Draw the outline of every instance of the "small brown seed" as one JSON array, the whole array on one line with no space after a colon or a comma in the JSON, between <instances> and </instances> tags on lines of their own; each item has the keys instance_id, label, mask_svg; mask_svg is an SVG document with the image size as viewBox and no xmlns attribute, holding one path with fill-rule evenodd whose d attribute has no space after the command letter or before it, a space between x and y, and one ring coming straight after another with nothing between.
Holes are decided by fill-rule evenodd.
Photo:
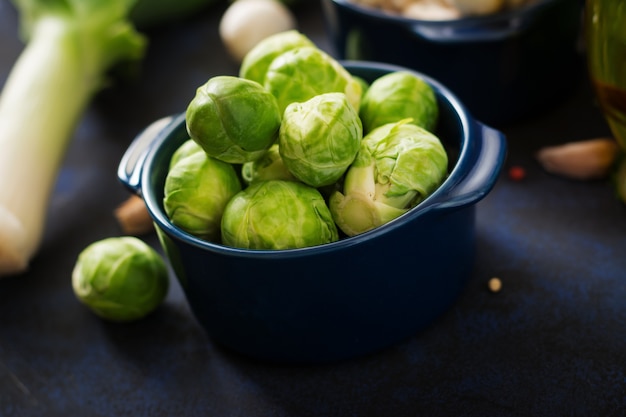
<instances>
[{"instance_id":1,"label":"small brown seed","mask_svg":"<svg viewBox=\"0 0 626 417\"><path fill-rule=\"evenodd\" d=\"M495 293L499 292L502 288L502 283L500 279L496 277L494 277L489 280L488 284L489 290Z\"/></svg>"}]
</instances>

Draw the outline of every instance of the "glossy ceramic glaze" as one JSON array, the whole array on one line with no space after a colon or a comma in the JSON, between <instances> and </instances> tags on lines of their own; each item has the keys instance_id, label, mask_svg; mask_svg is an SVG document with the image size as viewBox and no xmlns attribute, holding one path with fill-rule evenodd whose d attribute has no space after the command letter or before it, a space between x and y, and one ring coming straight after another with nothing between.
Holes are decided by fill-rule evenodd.
<instances>
[{"instance_id":1,"label":"glossy ceramic glaze","mask_svg":"<svg viewBox=\"0 0 626 417\"><path fill-rule=\"evenodd\" d=\"M429 325L451 306L463 289L473 269L475 238L475 206L493 187L505 158L506 141L501 133L474 120L459 101L442 85L424 76L436 91L440 108L439 135L450 154L450 175L441 187L417 207L391 222L367 233L326 245L286 251L263 251L238 249L202 241L172 226L162 209L163 188L170 157L177 147L188 138L183 114L152 128L150 134L138 136L120 163L118 177L132 191L141 194L155 223L163 247L181 284L193 313L214 341L244 354L266 360L282 362L321 362L343 359L373 352L403 340ZM348 70L370 82L386 73L403 68L369 62L343 62Z\"/></svg>"},{"instance_id":2,"label":"glossy ceramic glaze","mask_svg":"<svg viewBox=\"0 0 626 417\"><path fill-rule=\"evenodd\" d=\"M327 28L338 57L342 59L370 60L406 66L434 77L444 84L459 97L476 118L491 125L498 126L536 115L553 107L566 97L584 75L584 61L580 50L581 22L583 6L581 0L542 0L519 11L499 14L493 16L445 21L427 21L404 18L357 6L347 0L322 0Z\"/></svg>"}]
</instances>

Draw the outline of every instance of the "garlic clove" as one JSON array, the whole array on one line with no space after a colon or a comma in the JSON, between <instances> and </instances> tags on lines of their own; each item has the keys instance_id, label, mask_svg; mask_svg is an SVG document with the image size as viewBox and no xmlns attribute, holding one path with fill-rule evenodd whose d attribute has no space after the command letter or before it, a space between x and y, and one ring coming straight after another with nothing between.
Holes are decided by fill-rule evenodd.
<instances>
[{"instance_id":1,"label":"garlic clove","mask_svg":"<svg viewBox=\"0 0 626 417\"><path fill-rule=\"evenodd\" d=\"M613 138L596 138L592 139L568 143L561 145L545 147L539 150L535 157L546 171L550 173L574 179L584 180L591 179L598 179L606 177L609 173L614 164L619 153L619 147Z\"/></svg>"},{"instance_id":2,"label":"garlic clove","mask_svg":"<svg viewBox=\"0 0 626 417\"><path fill-rule=\"evenodd\" d=\"M219 35L228 52L237 62L241 62L246 55L258 42L271 35L296 28L297 24L296 19L290 9L278 0L237 0L228 7L221 18L219 28Z\"/></svg>"}]
</instances>

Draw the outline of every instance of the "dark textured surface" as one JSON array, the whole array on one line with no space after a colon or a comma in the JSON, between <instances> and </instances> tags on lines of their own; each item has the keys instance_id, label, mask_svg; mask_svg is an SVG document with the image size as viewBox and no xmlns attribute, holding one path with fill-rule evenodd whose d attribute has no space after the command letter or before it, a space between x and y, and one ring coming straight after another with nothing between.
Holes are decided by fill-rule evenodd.
<instances>
[{"instance_id":1,"label":"dark textured surface","mask_svg":"<svg viewBox=\"0 0 626 417\"><path fill-rule=\"evenodd\" d=\"M197 85L213 74L235 73L237 66L228 59L216 35L221 6L206 15L150 33L152 41L141 81L104 91L87 111L73 141L50 207L49 225L41 251L26 274L0 280L0 417L61 416L393 416L626 416L626 207L616 200L609 181L575 182L548 175L535 163L534 154L540 146L608 134L585 83L562 105L538 118L501 129L509 136L508 164L526 167L527 179L513 183L504 172L493 192L477 206L478 261L467 288L456 305L429 328L397 346L367 357L323 366L278 366L252 361L216 347L194 321L175 281L165 304L146 320L128 325L109 324L99 320L74 299L69 277L77 255L90 242L120 233L111 212L128 194L116 178L117 164L130 141L148 122L184 109ZM15 11L6 0L0 0L0 84L19 51ZM323 47L327 46L318 5L312 2L298 10L301 28ZM495 295L487 289L487 280L498 275L503 281L503 290ZM146 237L157 248L155 235Z\"/></svg>"}]
</instances>

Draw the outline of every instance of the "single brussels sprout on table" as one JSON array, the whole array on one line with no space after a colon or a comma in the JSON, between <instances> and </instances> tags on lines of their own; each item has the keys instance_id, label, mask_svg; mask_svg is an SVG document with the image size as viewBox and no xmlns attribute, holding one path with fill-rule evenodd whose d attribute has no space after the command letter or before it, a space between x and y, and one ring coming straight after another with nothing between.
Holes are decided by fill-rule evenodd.
<instances>
[{"instance_id":1,"label":"single brussels sprout on table","mask_svg":"<svg viewBox=\"0 0 626 417\"><path fill-rule=\"evenodd\" d=\"M230 164L211 157L204 152L196 152L175 162L168 172L165 180L164 191L164 210L173 224L180 228L197 237L211 241L218 241L220 234L220 223L224 208L230 199L241 190L241 184L235 168Z\"/></svg>"},{"instance_id":2,"label":"single brussels sprout on table","mask_svg":"<svg viewBox=\"0 0 626 417\"><path fill-rule=\"evenodd\" d=\"M142 318L154 310L165 299L169 286L168 270L162 258L154 249L138 238L127 236L108 238L92 243L80 253L72 273L72 288L79 301L88 307L97 315L107 320L116 321L132 321Z\"/></svg>"},{"instance_id":3,"label":"single brussels sprout on table","mask_svg":"<svg viewBox=\"0 0 626 417\"><path fill-rule=\"evenodd\" d=\"M362 94L362 84L357 80L337 61L329 55L316 47L299 47L282 53L272 61L267 71L263 86L276 97L281 112L285 110L288 105L295 102L303 102L323 93L336 92L344 93L353 107L358 111Z\"/></svg>"},{"instance_id":4,"label":"single brussels sprout on table","mask_svg":"<svg viewBox=\"0 0 626 417\"><path fill-rule=\"evenodd\" d=\"M280 155L285 165L294 176L303 182L314 187L321 187L335 183L344 173L353 161L358 151L362 137L362 128L361 121L356 111L343 93L324 93L316 96L307 101L300 103L292 103L285 110L279 134L278 142Z\"/></svg>"},{"instance_id":5,"label":"single brussels sprout on table","mask_svg":"<svg viewBox=\"0 0 626 417\"><path fill-rule=\"evenodd\" d=\"M190 137L200 145L208 155L228 163L244 163L258 158L276 141L281 121L281 114L275 97L258 83L244 78L231 76L215 76L197 89L196 94L186 109L186 126Z\"/></svg>"},{"instance_id":6,"label":"single brussels sprout on table","mask_svg":"<svg viewBox=\"0 0 626 417\"><path fill-rule=\"evenodd\" d=\"M262 156L257 160L248 162L242 165L241 171L242 175L242 178L247 185L257 181L278 180L297 181L297 179L286 167L280 155L278 142L276 143Z\"/></svg>"},{"instance_id":7,"label":"single brussels sprout on table","mask_svg":"<svg viewBox=\"0 0 626 417\"><path fill-rule=\"evenodd\" d=\"M268 36L256 44L245 56L242 61L239 72L239 76L263 84L268 68L274 59L283 53L289 50L304 46L311 47L315 47L314 43L306 36L296 30L289 30Z\"/></svg>"},{"instance_id":8,"label":"single brussels sprout on table","mask_svg":"<svg viewBox=\"0 0 626 417\"><path fill-rule=\"evenodd\" d=\"M335 192L330 198L329 205L333 218L340 229L348 236L360 234L382 225L401 215L425 199L441 184L447 175L448 163L447 154L441 142L435 135L405 119L395 123L390 123L377 128L363 138L357 157L345 175L343 192Z\"/></svg>"},{"instance_id":9,"label":"single brussels sprout on table","mask_svg":"<svg viewBox=\"0 0 626 417\"><path fill-rule=\"evenodd\" d=\"M363 96L360 109L360 113L365 133L369 132L378 127L390 123L394 123L407 118L413 118L413 123L431 132L437 124L439 113L438 104L434 91L430 85L420 77L405 71L395 71L382 76L373 81Z\"/></svg>"},{"instance_id":10,"label":"single brussels sprout on table","mask_svg":"<svg viewBox=\"0 0 626 417\"><path fill-rule=\"evenodd\" d=\"M275 180L255 182L235 195L227 205L222 218L222 243L228 246L249 249L279 250L300 248L324 244L338 240L338 231L325 201L319 191L314 188L299 182Z\"/></svg>"}]
</instances>

